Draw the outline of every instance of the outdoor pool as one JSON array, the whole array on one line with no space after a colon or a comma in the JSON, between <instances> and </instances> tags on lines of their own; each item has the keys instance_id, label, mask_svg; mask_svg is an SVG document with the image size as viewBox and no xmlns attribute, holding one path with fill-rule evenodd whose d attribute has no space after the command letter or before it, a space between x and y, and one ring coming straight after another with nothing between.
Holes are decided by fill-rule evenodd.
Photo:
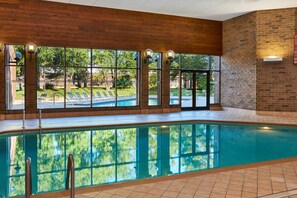
<instances>
[{"instance_id":1,"label":"outdoor pool","mask_svg":"<svg viewBox=\"0 0 297 198\"><path fill-rule=\"evenodd\" d=\"M125 100L120 100L117 102L117 106L121 107L122 106L137 106L138 104L136 99L127 99ZM93 103L92 107L110 107L115 106L115 101L105 101L107 102L102 101L100 102ZM157 105L157 101L158 102L156 98L150 98L149 101L149 105ZM178 104L179 102L179 100L177 99L171 99L170 102L170 104Z\"/></svg>"},{"instance_id":2,"label":"outdoor pool","mask_svg":"<svg viewBox=\"0 0 297 198\"><path fill-rule=\"evenodd\" d=\"M228 124L212 123L200 123L183 123L121 127L43 131L41 135L35 132L24 134L20 133L0 135L0 197L7 197L24 195L25 189L25 159L29 156L32 160L32 185L34 194L64 190L66 173L67 158L68 154L73 154L75 163L76 187L82 187L99 185L146 178L157 177L216 168L253 163L297 156L297 127L261 125Z\"/></svg>"}]
</instances>

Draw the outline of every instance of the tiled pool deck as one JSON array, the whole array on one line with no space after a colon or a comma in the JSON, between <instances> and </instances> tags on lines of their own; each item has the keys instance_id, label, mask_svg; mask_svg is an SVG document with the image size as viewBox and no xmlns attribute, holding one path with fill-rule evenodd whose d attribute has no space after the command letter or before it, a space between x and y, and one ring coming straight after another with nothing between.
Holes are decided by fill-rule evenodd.
<instances>
[{"instance_id":1,"label":"tiled pool deck","mask_svg":"<svg viewBox=\"0 0 297 198\"><path fill-rule=\"evenodd\" d=\"M136 198L145 197L149 197L153 198L160 197L171 197L188 198L195 197L199 198L210 197L218 198L223 197L229 198L248 197L265 197L269 198L282 197L296 197L297 191L297 179L296 174L297 162L286 162L281 164L267 165L258 167L212 173L199 176L191 176L184 178L157 182L118 188L110 190L82 194L78 197L84 198L91 197L101 198L102 197L132 197Z\"/></svg>"},{"instance_id":2,"label":"tiled pool deck","mask_svg":"<svg viewBox=\"0 0 297 198\"><path fill-rule=\"evenodd\" d=\"M249 197L263 197L267 198L286 197L297 198L297 158L254 164L197 172L145 180L142 180L98 187L76 189L76 197L84 198L127 197L135 198L148 197L178 197L182 198L195 197L212 197L217 198L224 197L228 198ZM42 124L44 128L63 128L76 127L138 124L168 122L185 121L216 121L272 124L297 125L297 115L282 115L270 116L256 115L255 111L232 109L226 109L223 111L193 111L165 114L133 115L105 116L83 117L60 118L54 119L43 119ZM9 131L16 131L21 129L22 120L12 120L10 121L0 121L0 132ZM69 192L65 192L43 195L36 195L32 197L69 197ZM38 128L38 120L28 120L25 128L30 129Z\"/></svg>"},{"instance_id":3,"label":"tiled pool deck","mask_svg":"<svg viewBox=\"0 0 297 198\"><path fill-rule=\"evenodd\" d=\"M294 115L290 114L285 114L274 116L270 116L256 115L255 111L249 110L234 109L230 108L227 108L223 111L186 111L174 113L152 114L143 114L121 115L98 116L80 117L51 118L47 119L42 119L42 128L46 129L78 127L84 127L91 126L89 127L100 126L131 125L135 124L158 123L174 122L183 121L218 121L229 122L252 123L280 124L287 125L297 125L297 114ZM22 130L22 120L5 120L0 122L0 133L6 131L18 131ZM37 118L32 120L26 120L26 130L34 129L38 128L39 124Z\"/></svg>"}]
</instances>

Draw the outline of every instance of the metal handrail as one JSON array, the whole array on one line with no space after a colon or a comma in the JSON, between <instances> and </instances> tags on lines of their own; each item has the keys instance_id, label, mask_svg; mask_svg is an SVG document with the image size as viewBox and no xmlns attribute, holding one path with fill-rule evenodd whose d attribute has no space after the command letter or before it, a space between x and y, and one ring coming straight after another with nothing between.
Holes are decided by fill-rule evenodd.
<instances>
[{"instance_id":1,"label":"metal handrail","mask_svg":"<svg viewBox=\"0 0 297 198\"><path fill-rule=\"evenodd\" d=\"M26 160L25 173L25 196L26 198L30 198L30 197L32 193L32 179L31 164L31 159L29 156Z\"/></svg>"},{"instance_id":2,"label":"metal handrail","mask_svg":"<svg viewBox=\"0 0 297 198\"><path fill-rule=\"evenodd\" d=\"M66 182L66 190L69 190L69 185L70 175L71 177L71 187L70 196L71 198L75 198L75 175L74 164L73 155L71 154L69 154L68 159L67 169Z\"/></svg>"},{"instance_id":3,"label":"metal handrail","mask_svg":"<svg viewBox=\"0 0 297 198\"><path fill-rule=\"evenodd\" d=\"M23 132L25 130L25 126L26 114L25 110L23 110L23 115L22 122L22 126Z\"/></svg>"},{"instance_id":4,"label":"metal handrail","mask_svg":"<svg viewBox=\"0 0 297 198\"><path fill-rule=\"evenodd\" d=\"M42 127L42 110L39 110L39 129L43 128Z\"/></svg>"}]
</instances>

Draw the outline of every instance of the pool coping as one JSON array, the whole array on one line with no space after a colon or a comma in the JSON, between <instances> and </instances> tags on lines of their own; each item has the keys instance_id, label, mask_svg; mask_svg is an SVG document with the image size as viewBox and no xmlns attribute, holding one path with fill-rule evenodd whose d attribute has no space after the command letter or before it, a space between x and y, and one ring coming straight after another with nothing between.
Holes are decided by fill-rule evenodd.
<instances>
[{"instance_id":1,"label":"pool coping","mask_svg":"<svg viewBox=\"0 0 297 198\"><path fill-rule=\"evenodd\" d=\"M111 190L118 188L128 187L138 185L142 185L150 183L161 182L171 180L182 179L186 178L212 174L231 171L243 169L254 168L264 166L297 161L297 157L293 157L291 158L287 158L275 160L271 160L262 162L257 162L248 164L232 166L211 169L185 173L175 174L167 176L162 176L158 177L141 179L137 180L118 182L119 183L106 184L95 186L88 186L74 189L76 196L88 193ZM61 191L53 192L41 194L31 195L31 197L42 198L62 197L69 196L70 190L63 190ZM284 191L280 192L274 193L260 197L271 196L269 195L279 194L288 191ZM17 196L14 198L25 198L25 196ZM291 191L296 189L290 189Z\"/></svg>"}]
</instances>

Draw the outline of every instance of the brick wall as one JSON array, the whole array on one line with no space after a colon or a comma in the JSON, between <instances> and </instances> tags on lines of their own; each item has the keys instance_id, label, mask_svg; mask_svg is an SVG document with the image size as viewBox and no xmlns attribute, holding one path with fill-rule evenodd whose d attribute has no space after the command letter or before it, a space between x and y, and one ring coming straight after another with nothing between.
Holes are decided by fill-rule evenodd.
<instances>
[{"instance_id":1,"label":"brick wall","mask_svg":"<svg viewBox=\"0 0 297 198\"><path fill-rule=\"evenodd\" d=\"M256 39L255 35L256 27L255 13L242 16L223 22L223 51L222 62L221 85L221 100L222 106L247 109L256 109Z\"/></svg>"},{"instance_id":2,"label":"brick wall","mask_svg":"<svg viewBox=\"0 0 297 198\"><path fill-rule=\"evenodd\" d=\"M297 65L293 64L294 34L296 34L297 8L284 9L261 11L255 12L223 22L223 46L222 69L222 106L247 109L253 109L259 111L272 111L297 112ZM263 58L272 55L283 57L284 61L276 63L267 62L263 62Z\"/></svg>"},{"instance_id":3,"label":"brick wall","mask_svg":"<svg viewBox=\"0 0 297 198\"><path fill-rule=\"evenodd\" d=\"M257 12L257 32L256 30L257 45L257 111L272 111L297 112L297 65L293 65L294 41L294 37L296 33L296 9L283 9L281 10L272 10L260 12ZM284 58L283 62L275 63L271 63L263 62L263 58L270 55L275 55Z\"/></svg>"}]
</instances>

